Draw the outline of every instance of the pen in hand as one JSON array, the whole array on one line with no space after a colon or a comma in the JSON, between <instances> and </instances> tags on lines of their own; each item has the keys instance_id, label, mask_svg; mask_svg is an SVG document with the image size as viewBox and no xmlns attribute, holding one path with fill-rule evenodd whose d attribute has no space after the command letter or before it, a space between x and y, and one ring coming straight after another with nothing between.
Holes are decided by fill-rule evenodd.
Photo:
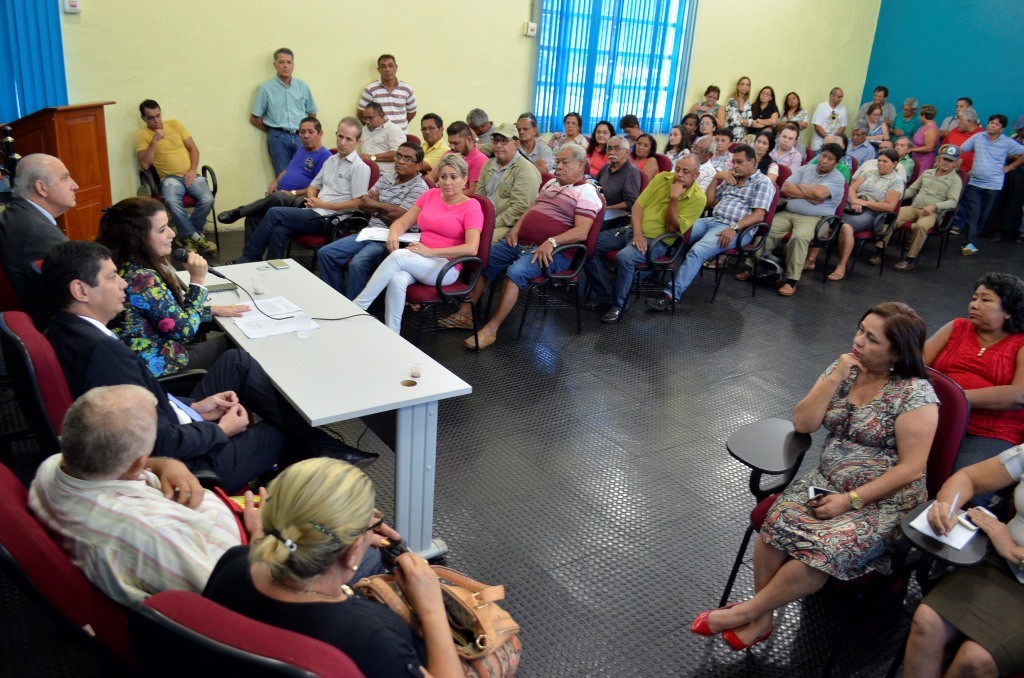
<instances>
[{"instance_id":1,"label":"pen in hand","mask_svg":"<svg viewBox=\"0 0 1024 678\"><path fill-rule=\"evenodd\" d=\"M950 509L947 516L947 520L951 520L956 510L958 501L960 496L960 491L958 490L955 494L951 502Z\"/></svg>"}]
</instances>

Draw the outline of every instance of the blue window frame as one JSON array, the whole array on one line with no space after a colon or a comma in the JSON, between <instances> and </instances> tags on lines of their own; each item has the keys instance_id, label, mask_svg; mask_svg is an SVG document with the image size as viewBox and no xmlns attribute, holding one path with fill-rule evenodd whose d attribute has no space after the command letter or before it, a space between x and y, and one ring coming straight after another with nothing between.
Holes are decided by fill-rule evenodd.
<instances>
[{"instance_id":1,"label":"blue window frame","mask_svg":"<svg viewBox=\"0 0 1024 678\"><path fill-rule=\"evenodd\" d=\"M571 110L582 114L585 134L601 119L610 120L615 126L621 116L632 113L639 118L643 130L655 133L666 133L672 125L684 63L687 59L695 0L544 0L540 18L536 88L534 106L541 131L562 130L562 117Z\"/></svg>"}]
</instances>

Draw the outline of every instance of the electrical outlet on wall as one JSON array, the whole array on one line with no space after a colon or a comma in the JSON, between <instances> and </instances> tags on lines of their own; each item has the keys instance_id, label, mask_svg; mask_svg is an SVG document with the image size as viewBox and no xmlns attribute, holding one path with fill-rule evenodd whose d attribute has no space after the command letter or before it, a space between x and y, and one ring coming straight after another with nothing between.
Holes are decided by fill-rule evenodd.
<instances>
[{"instance_id":1,"label":"electrical outlet on wall","mask_svg":"<svg viewBox=\"0 0 1024 678\"><path fill-rule=\"evenodd\" d=\"M535 22L531 21L524 24L524 35L527 37L536 37L538 24Z\"/></svg>"}]
</instances>

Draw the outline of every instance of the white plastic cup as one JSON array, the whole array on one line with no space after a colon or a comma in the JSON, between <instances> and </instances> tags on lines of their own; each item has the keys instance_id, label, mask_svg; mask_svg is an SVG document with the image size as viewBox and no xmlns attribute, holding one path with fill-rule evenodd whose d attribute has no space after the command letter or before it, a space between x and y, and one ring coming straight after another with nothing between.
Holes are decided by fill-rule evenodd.
<instances>
[{"instance_id":1,"label":"white plastic cup","mask_svg":"<svg viewBox=\"0 0 1024 678\"><path fill-rule=\"evenodd\" d=\"M253 293L257 295L261 295L265 293L265 288L266 278L264 274L260 273L252 274L252 281Z\"/></svg>"},{"instance_id":2,"label":"white plastic cup","mask_svg":"<svg viewBox=\"0 0 1024 678\"><path fill-rule=\"evenodd\" d=\"M309 339L312 327L312 318L307 314L303 312L296 312L294 316L297 337L300 339Z\"/></svg>"},{"instance_id":3,"label":"white plastic cup","mask_svg":"<svg viewBox=\"0 0 1024 678\"><path fill-rule=\"evenodd\" d=\"M410 376L413 378L420 378L422 373L422 364L419 362L414 362L410 364Z\"/></svg>"}]
</instances>

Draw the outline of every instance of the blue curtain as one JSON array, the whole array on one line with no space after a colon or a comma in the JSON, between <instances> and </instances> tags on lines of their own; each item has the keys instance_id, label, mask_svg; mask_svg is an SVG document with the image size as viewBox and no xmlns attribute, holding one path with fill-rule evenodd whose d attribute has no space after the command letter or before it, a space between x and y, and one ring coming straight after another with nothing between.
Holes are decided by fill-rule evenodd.
<instances>
[{"instance_id":1,"label":"blue curtain","mask_svg":"<svg viewBox=\"0 0 1024 678\"><path fill-rule=\"evenodd\" d=\"M0 5L0 122L9 122L40 109L51 106L68 104L61 34L60 3L55 0L1 0Z\"/></svg>"},{"instance_id":2,"label":"blue curtain","mask_svg":"<svg viewBox=\"0 0 1024 678\"><path fill-rule=\"evenodd\" d=\"M541 131L562 130L562 116L571 111L580 112L584 121L584 133L589 134L595 124L603 118L615 124L622 115L632 113L640 119L642 130L661 134L671 128L679 87L680 67L686 55L689 38L686 32L692 1L685 0L544 0L540 18L536 91L534 109Z\"/></svg>"}]
</instances>

